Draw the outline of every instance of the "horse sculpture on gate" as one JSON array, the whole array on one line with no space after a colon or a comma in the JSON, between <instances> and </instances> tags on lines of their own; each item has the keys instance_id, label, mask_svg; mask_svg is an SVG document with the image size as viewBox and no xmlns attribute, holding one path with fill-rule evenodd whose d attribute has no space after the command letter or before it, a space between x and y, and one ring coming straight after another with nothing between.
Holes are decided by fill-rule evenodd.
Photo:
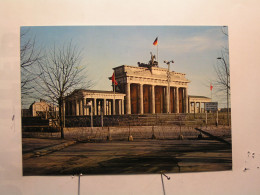
<instances>
[{"instance_id":1,"label":"horse sculpture on gate","mask_svg":"<svg viewBox=\"0 0 260 195\"><path fill-rule=\"evenodd\" d=\"M150 52L151 56L151 58L149 62L148 63L148 64L138 62L138 66L141 67L148 67L149 68L154 67L158 67L158 63L156 60L155 62L156 56L151 53L153 52Z\"/></svg>"}]
</instances>

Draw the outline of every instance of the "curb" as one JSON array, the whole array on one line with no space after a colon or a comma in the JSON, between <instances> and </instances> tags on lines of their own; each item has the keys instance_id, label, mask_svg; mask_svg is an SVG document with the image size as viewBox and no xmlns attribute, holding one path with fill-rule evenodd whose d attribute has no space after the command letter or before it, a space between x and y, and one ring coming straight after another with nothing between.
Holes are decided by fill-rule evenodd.
<instances>
[{"instance_id":1,"label":"curb","mask_svg":"<svg viewBox=\"0 0 260 195\"><path fill-rule=\"evenodd\" d=\"M43 149L37 150L33 151L35 152L31 152L29 153L23 154L23 159L27 159L35 157L43 156L53 152L61 150L68 146L73 145L78 142L74 141L68 141L68 142L53 146L48 147Z\"/></svg>"}]
</instances>

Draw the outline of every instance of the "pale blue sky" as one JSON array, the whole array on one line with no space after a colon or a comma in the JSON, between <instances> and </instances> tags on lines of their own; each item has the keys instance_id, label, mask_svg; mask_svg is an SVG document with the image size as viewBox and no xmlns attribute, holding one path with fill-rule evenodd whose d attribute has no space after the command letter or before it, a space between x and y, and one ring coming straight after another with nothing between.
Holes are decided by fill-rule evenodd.
<instances>
[{"instance_id":1,"label":"pale blue sky","mask_svg":"<svg viewBox=\"0 0 260 195\"><path fill-rule=\"evenodd\" d=\"M122 65L128 65L137 66L137 62L142 62L147 63L150 59L150 52L156 53L156 47L152 43L158 35L159 57L159 67L168 68L162 61L174 59L175 63L171 66L171 70L178 72L185 73L187 78L192 82L189 85L189 95L199 95L211 97L211 93L209 88L210 82L217 78L213 67L217 62L216 58L220 56L222 47L228 47L228 41L226 36L222 33L221 26L68 26L64 27L54 26L52 27L22 27L22 31L25 28L30 28L30 33L36 37L37 44L41 47L47 49L53 46L54 42L57 45L67 43L71 41L79 47L82 51L83 56L82 65L87 67L89 78L95 81L95 86L91 89L107 90L111 90L111 83L108 79L113 73L112 68ZM225 105L225 101L214 95L214 87L213 89L213 101L218 101L221 107Z\"/></svg>"}]
</instances>

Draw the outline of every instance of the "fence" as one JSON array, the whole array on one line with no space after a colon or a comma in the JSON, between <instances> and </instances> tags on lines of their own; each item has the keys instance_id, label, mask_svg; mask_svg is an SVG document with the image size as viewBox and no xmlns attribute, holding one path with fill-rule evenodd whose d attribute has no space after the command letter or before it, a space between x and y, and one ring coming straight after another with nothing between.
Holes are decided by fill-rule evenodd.
<instances>
[{"instance_id":1,"label":"fence","mask_svg":"<svg viewBox=\"0 0 260 195\"><path fill-rule=\"evenodd\" d=\"M101 116L94 116L93 121L94 127L90 128L91 118L87 116L72 116L66 117L66 127L64 130L65 139L80 140L103 141L108 139L119 140L127 140L130 134L136 139L149 139L153 138L160 139L178 139L181 134L186 139L197 139L199 134L194 128L206 128L215 133L220 133L220 137L227 133L231 134L230 127L227 128L226 113L219 113L218 117L219 121L218 125L221 128L216 128L216 113L207 113L207 126L206 123L206 117L205 113L196 114L196 115L192 114L166 114L144 115L129 115L107 116L103 116L103 127L101 127ZM61 134L58 129L51 127L42 131L40 127L35 127L27 131L23 131L23 137L57 138L60 138ZM223 129L223 132L219 131Z\"/></svg>"},{"instance_id":2,"label":"fence","mask_svg":"<svg viewBox=\"0 0 260 195\"><path fill-rule=\"evenodd\" d=\"M130 134L135 140L142 139L158 139L162 140L171 139L179 139L181 134L185 139L195 139L199 138L200 132L195 129L199 126L168 125L146 126L132 126L127 126L102 127L74 127L64 128L65 139L69 140L86 141L97 142L111 140L128 140ZM220 126L218 127L214 126L206 127L198 127L204 129L205 129L215 136L226 137L230 137L231 133L230 128L226 126ZM60 138L61 134L60 132L23 132L23 137L51 138Z\"/></svg>"},{"instance_id":3,"label":"fence","mask_svg":"<svg viewBox=\"0 0 260 195\"><path fill-rule=\"evenodd\" d=\"M103 126L128 126L129 124L132 126L145 126L168 125L178 125L180 124L188 126L197 125L201 126L202 125L206 125L206 121L207 121L207 125L216 125L217 117L217 113L207 113L207 120L206 119L206 113L196 113L195 115L192 113L185 114L160 114L138 115L118 115L102 116L104 117L98 116L93 116L93 127L102 127L102 117L103 119ZM91 127L91 116L66 116L65 123L65 127ZM227 125L227 113L218 113L218 125Z\"/></svg>"}]
</instances>

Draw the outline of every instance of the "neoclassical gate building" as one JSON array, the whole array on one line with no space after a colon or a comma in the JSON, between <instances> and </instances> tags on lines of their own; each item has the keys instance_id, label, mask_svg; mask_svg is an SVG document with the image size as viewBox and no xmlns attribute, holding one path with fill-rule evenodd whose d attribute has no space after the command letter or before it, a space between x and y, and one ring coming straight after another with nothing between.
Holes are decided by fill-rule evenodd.
<instances>
[{"instance_id":1,"label":"neoclassical gate building","mask_svg":"<svg viewBox=\"0 0 260 195\"><path fill-rule=\"evenodd\" d=\"M125 94L120 93L111 91L89 90L81 89L77 89L71 94L65 98L65 114L68 115L80 116L85 115L91 115L91 110L93 115L119 115L124 114L124 104Z\"/></svg>"},{"instance_id":2,"label":"neoclassical gate building","mask_svg":"<svg viewBox=\"0 0 260 195\"><path fill-rule=\"evenodd\" d=\"M126 94L125 100L125 104L126 114L145 114L149 113L153 114L158 113L188 113L188 86L189 80L185 78L185 74L181 73L174 72L168 71L168 69L151 66L149 67L138 67L123 65L118 67L114 68L115 78L118 84L117 91Z\"/></svg>"},{"instance_id":3,"label":"neoclassical gate building","mask_svg":"<svg viewBox=\"0 0 260 195\"><path fill-rule=\"evenodd\" d=\"M203 103L211 101L211 99L203 96L188 96L188 84L191 82L186 78L186 74L167 70L166 68L160 68L157 66L151 66L147 65L141 66L137 66L132 66L124 65L113 68L115 77L117 84L115 92L113 91L88 90L80 89L76 90L71 94L65 98L65 110L66 115L90 115L92 110L93 115L110 115L133 114L144 114L167 113L181 113L200 112L204 109L200 107ZM197 110L197 103L199 107Z\"/></svg>"}]
</instances>

